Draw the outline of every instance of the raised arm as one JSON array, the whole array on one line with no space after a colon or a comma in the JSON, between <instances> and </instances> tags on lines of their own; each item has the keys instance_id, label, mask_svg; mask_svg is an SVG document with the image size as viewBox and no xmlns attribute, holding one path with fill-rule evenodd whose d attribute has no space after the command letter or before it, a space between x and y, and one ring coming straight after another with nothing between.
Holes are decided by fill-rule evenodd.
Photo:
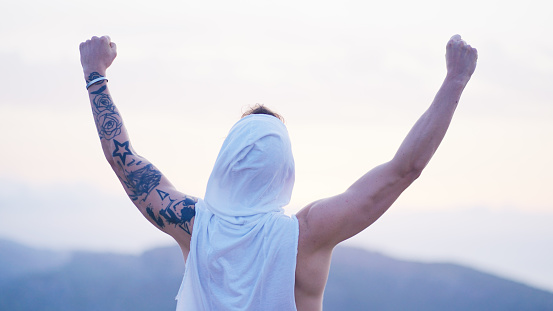
<instances>
[{"instance_id":1,"label":"raised arm","mask_svg":"<svg viewBox=\"0 0 553 311\"><path fill-rule=\"evenodd\" d=\"M116 46L109 37L105 36L100 38L95 37L80 44L81 61L83 68L93 114L104 155L119 179L129 197L145 217L156 227L175 238L183 248L188 249L197 199L178 192L159 170L146 159L138 155L130 143L129 137L118 109L114 104L107 85L106 71L116 57Z\"/></svg>"},{"instance_id":2,"label":"raised arm","mask_svg":"<svg viewBox=\"0 0 553 311\"><path fill-rule=\"evenodd\" d=\"M300 248L303 242L305 249L317 250L322 249L332 249L335 245L365 229L380 217L409 185L419 176L437 149L447 130L463 90L475 69L477 57L477 51L463 41L459 35L455 35L449 41L446 48L446 54L447 76L429 108L419 119L405 138L392 160L375 168L364 175L342 194L312 203L300 211L297 215L300 222Z\"/></svg>"}]
</instances>

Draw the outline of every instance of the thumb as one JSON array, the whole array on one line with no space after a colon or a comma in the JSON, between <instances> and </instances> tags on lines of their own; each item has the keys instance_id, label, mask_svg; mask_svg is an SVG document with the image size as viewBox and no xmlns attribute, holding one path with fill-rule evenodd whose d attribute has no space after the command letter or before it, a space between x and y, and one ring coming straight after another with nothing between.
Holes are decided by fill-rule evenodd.
<instances>
[{"instance_id":1,"label":"thumb","mask_svg":"<svg viewBox=\"0 0 553 311\"><path fill-rule=\"evenodd\" d=\"M117 54L117 46L115 42L110 42L110 44L109 44L112 51L116 56Z\"/></svg>"}]
</instances>

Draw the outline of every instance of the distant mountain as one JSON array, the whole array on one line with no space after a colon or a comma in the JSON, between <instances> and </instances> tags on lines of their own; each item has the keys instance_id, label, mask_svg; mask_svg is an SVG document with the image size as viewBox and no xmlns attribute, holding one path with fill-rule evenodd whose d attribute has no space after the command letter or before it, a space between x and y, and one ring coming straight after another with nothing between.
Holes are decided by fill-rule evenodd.
<instances>
[{"instance_id":1,"label":"distant mountain","mask_svg":"<svg viewBox=\"0 0 553 311\"><path fill-rule=\"evenodd\" d=\"M52 265L50 269L37 269L34 263L45 255L50 256L51 252L47 251L21 252L18 245L4 243L0 243L0 252L3 262L14 263L19 272L0 285L0 310L11 311L35 310L48 311L122 311L175 310L175 298L184 271L181 250L174 247L157 249L138 256L104 253L73 252L63 265ZM1 265L0 276L11 269L10 265ZM13 256L18 260L4 260Z\"/></svg>"},{"instance_id":2,"label":"distant mountain","mask_svg":"<svg viewBox=\"0 0 553 311\"><path fill-rule=\"evenodd\" d=\"M152 311L175 310L174 298L179 288L184 269L182 257L178 247L171 247L155 249L138 256L116 254L79 252L65 253L34 249L0 239L0 311L21 311L25 310L58 311ZM340 247L335 250L325 296L324 311L361 310L469 310L473 311L514 310L553 310L553 293L532 288L528 286L457 265L447 264L429 264L397 260L383 255L354 248Z\"/></svg>"},{"instance_id":3,"label":"distant mountain","mask_svg":"<svg viewBox=\"0 0 553 311\"><path fill-rule=\"evenodd\" d=\"M497 310L506 311L553 310L553 293L548 292L458 265L443 263L421 263L398 260L379 254L360 249L341 247L334 252L333 259L325 294L324 310L377 310L382 311L395 310L454 311Z\"/></svg>"},{"instance_id":4,"label":"distant mountain","mask_svg":"<svg viewBox=\"0 0 553 311\"><path fill-rule=\"evenodd\" d=\"M57 252L46 250L39 250L28 247L6 240L0 239L0 284L8 280L27 274L49 271L57 267L61 267L69 261L71 257L71 254L67 252Z\"/></svg>"}]
</instances>

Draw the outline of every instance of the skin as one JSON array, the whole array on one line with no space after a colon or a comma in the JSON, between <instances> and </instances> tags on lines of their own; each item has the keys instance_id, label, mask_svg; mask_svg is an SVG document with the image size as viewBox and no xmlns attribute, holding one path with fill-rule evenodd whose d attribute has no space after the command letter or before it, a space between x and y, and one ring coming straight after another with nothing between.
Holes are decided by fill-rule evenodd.
<instances>
[{"instance_id":1,"label":"skin","mask_svg":"<svg viewBox=\"0 0 553 311\"><path fill-rule=\"evenodd\" d=\"M295 297L297 309L301 311L313 311L322 310L323 293L327 280L333 248L339 243L357 234L372 224L391 206L404 190L418 178L439 146L448 128L462 93L476 67L477 51L461 39L460 35L454 35L446 45L446 58L447 74L443 83L430 106L414 125L391 160L369 171L347 189L344 193L308 204L297 215L300 229L295 282ZM105 156L131 199L144 216L156 227L176 239L182 250L185 259L188 255L194 219L194 205L197 199L177 191L161 172L145 159L139 156L132 147L118 110L112 102L106 81L101 81L88 89L94 117ZM105 76L106 71L117 55L116 46L107 35L101 38L95 37L80 44L81 60L86 82L98 76Z\"/></svg>"}]
</instances>

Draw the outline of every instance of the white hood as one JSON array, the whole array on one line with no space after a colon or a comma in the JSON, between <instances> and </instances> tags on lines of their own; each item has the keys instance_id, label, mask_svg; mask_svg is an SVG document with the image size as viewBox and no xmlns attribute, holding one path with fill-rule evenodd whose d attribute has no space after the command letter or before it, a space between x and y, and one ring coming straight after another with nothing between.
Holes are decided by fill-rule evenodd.
<instances>
[{"instance_id":1,"label":"white hood","mask_svg":"<svg viewBox=\"0 0 553 311\"><path fill-rule=\"evenodd\" d=\"M291 196L295 178L295 170L290 141L286 127L280 120L273 116L256 114L244 117L233 126L223 144L209 179L204 200L208 209L217 216L232 223L238 223L248 222L248 217L266 213L282 211L282 207L289 203Z\"/></svg>"}]
</instances>

